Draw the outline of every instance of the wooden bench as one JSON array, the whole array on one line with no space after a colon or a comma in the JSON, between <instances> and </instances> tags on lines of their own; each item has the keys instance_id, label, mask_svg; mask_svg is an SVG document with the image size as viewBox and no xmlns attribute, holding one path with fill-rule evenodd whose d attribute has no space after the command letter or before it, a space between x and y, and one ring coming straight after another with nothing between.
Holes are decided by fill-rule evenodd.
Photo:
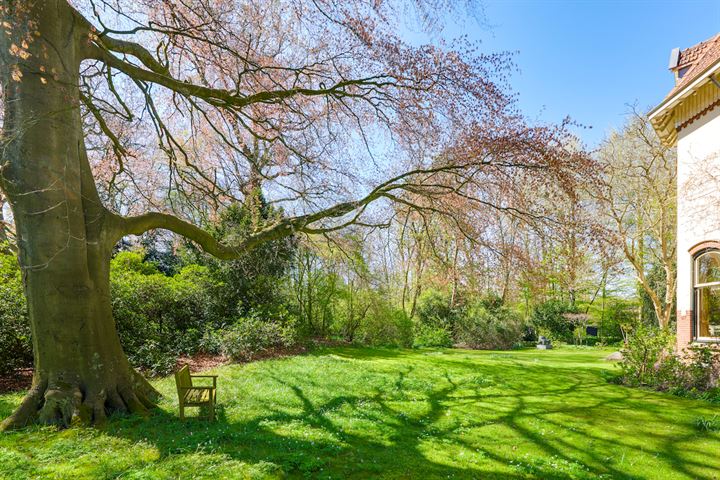
<instances>
[{"instance_id":1,"label":"wooden bench","mask_svg":"<svg viewBox=\"0 0 720 480\"><path fill-rule=\"evenodd\" d=\"M185 418L184 411L184 407L195 406L199 407L207 405L209 409L209 418L211 421L215 419L216 385L217 375L191 375L187 364L175 373L175 377L179 401L179 412L181 421ZM193 385L193 380L199 378L212 378L212 386L197 386Z\"/></svg>"}]
</instances>

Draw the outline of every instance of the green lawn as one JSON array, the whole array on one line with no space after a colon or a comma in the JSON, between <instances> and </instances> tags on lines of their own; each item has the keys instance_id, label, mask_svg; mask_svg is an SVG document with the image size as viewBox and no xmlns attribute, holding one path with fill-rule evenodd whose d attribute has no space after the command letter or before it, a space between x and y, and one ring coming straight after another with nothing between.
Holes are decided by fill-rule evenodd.
<instances>
[{"instance_id":1,"label":"green lawn","mask_svg":"<svg viewBox=\"0 0 720 480\"><path fill-rule=\"evenodd\" d=\"M57 431L47 427L0 435L0 471L3 478L120 478L129 479L202 478L223 479L246 478L503 478L580 479L584 478L711 479L720 478L720 433L701 432L695 425L697 418L712 418L720 409L717 405L609 384L606 379L615 367L602 360L609 350L564 348L551 351L476 352L459 350L425 351L348 348L331 348L303 356L219 368L219 420L213 425L200 420L178 421L173 379L164 379L155 384L166 395L160 409L147 419L132 417L113 419L104 431L80 428ZM20 400L20 394L0 396L0 415L6 416Z\"/></svg>"}]
</instances>

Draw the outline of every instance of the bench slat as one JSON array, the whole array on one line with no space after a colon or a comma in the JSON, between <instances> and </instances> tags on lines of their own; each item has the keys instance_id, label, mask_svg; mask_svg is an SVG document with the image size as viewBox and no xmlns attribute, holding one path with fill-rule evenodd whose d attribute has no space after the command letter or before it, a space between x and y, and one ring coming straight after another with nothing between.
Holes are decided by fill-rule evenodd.
<instances>
[{"instance_id":1,"label":"bench slat","mask_svg":"<svg viewBox=\"0 0 720 480\"><path fill-rule=\"evenodd\" d=\"M212 375L191 375L187 364L175 373L176 384L178 395L180 410L180 418L184 420L184 406L199 406L208 405L210 409L210 419L214 421L214 406L216 398L216 376ZM192 381L192 377L204 377L213 379L213 386L193 386Z\"/></svg>"}]
</instances>

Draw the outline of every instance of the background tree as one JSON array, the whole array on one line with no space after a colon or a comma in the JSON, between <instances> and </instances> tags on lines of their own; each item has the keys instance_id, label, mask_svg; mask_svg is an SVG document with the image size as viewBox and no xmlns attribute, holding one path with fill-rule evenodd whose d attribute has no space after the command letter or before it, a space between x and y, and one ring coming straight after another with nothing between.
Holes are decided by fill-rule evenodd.
<instances>
[{"instance_id":1,"label":"background tree","mask_svg":"<svg viewBox=\"0 0 720 480\"><path fill-rule=\"evenodd\" d=\"M639 286L648 297L654 311L657 324L662 328L668 328L674 313L676 274L675 260L676 250L675 232L676 226L676 159L674 150L663 146L645 117L634 112L621 131L612 133L602 144L598 155L603 171L601 186L595 193L599 212L604 214L603 240L620 248L633 270Z\"/></svg>"}]
</instances>

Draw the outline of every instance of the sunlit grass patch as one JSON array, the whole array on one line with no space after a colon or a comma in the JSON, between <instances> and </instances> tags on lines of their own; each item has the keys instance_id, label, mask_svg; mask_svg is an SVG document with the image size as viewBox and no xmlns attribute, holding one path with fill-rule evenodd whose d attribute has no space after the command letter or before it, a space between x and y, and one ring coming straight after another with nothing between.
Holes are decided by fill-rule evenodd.
<instances>
[{"instance_id":1,"label":"sunlit grass patch","mask_svg":"<svg viewBox=\"0 0 720 480\"><path fill-rule=\"evenodd\" d=\"M304 356L222 367L213 371L220 375L218 421L212 424L195 418L180 423L172 377L154 382L165 397L151 418L115 417L104 430L73 428L62 431L36 427L0 436L0 478L130 478L134 479L221 478L263 479L282 478L549 478L565 479L608 478L712 478L720 468L720 433L698 427L698 419L715 418L717 405L614 385L605 380L613 365L603 360L608 350L564 348L548 351L477 352L458 350L398 350L359 348L328 348ZM0 396L0 411L6 415L20 400L20 394Z\"/></svg>"}]
</instances>

